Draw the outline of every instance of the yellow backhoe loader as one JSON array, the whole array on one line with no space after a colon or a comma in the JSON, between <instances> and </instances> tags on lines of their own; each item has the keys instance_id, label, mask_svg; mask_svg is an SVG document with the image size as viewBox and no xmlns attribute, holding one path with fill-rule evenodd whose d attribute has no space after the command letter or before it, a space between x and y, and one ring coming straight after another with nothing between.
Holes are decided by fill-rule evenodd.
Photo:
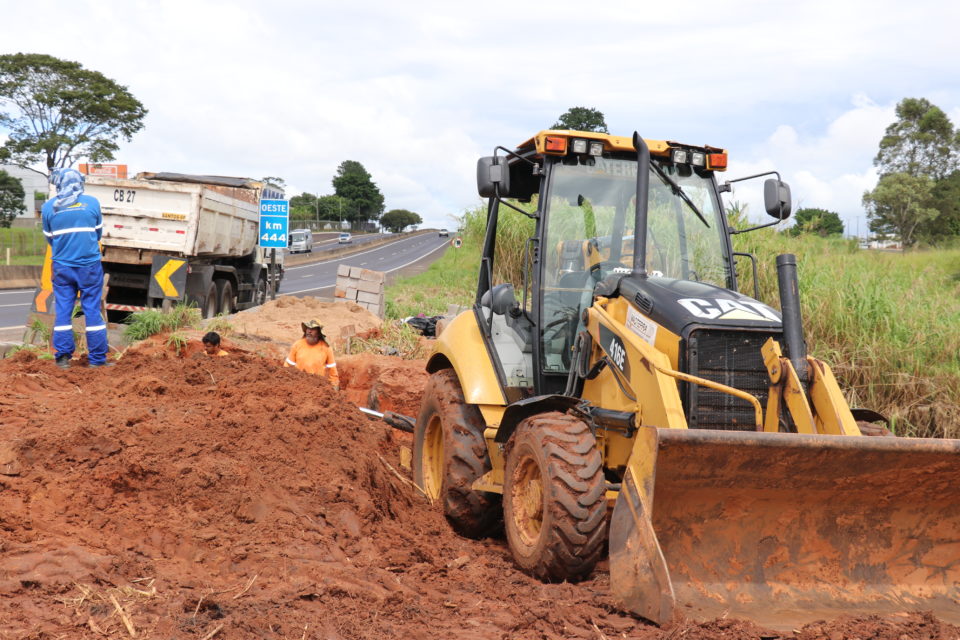
<instances>
[{"instance_id":1,"label":"yellow backhoe loader","mask_svg":"<svg viewBox=\"0 0 960 640\"><path fill-rule=\"evenodd\" d=\"M463 535L481 537L503 528L516 564L532 575L551 581L584 579L609 549L611 588L628 610L659 624L678 614L700 619L726 615L778 627L842 614L928 609L956 624L960 616L960 441L864 436L890 433L869 424L883 418L871 411L850 409L828 365L808 355L802 332L795 258L788 254L777 256L781 311L738 291L735 257L755 258L734 252L720 196L735 180L719 183L728 154L717 148L586 132L541 131L511 151L500 147L477 163L478 190L490 203L474 308L457 316L439 336L427 366L431 376L415 427L414 479L427 494L442 501L450 524ZM498 220L504 206L536 219L519 282L495 282ZM791 215L790 188L772 171L764 183L765 208L775 224Z\"/></svg>"}]
</instances>

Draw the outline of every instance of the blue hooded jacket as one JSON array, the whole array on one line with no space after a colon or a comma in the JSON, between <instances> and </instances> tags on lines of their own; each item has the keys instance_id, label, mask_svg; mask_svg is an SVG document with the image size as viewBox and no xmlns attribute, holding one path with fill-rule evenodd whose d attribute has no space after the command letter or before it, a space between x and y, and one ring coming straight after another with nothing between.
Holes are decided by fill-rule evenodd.
<instances>
[{"instance_id":1,"label":"blue hooded jacket","mask_svg":"<svg viewBox=\"0 0 960 640\"><path fill-rule=\"evenodd\" d=\"M100 205L96 198L83 193L84 176L74 169L56 169L51 175L50 179L57 189L57 197L44 203L42 210L42 224L44 234L51 245L53 262L69 266L82 266L98 262L101 257L99 245L103 226Z\"/></svg>"}]
</instances>

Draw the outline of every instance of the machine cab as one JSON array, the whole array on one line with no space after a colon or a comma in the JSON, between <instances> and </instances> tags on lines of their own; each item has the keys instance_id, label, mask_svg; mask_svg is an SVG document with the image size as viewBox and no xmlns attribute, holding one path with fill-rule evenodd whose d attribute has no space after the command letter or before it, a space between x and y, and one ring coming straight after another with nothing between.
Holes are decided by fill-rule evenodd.
<instances>
[{"instance_id":1,"label":"machine cab","mask_svg":"<svg viewBox=\"0 0 960 640\"><path fill-rule=\"evenodd\" d=\"M645 277L695 281L729 289L736 289L730 239L713 172L726 168L726 153L718 149L647 140L649 155L638 154L629 138L573 131L543 131L506 156L482 158L477 166L480 195L489 197L488 223L475 309L509 403L526 396L563 392L571 365L572 346L583 326L584 310L591 305L596 285L611 274L643 273ZM514 257L498 254L496 236L515 231L518 225L526 225L529 231L519 282L504 281L500 262ZM638 206L638 185L648 195ZM638 167L645 169L647 184L638 179Z\"/></svg>"}]
</instances>

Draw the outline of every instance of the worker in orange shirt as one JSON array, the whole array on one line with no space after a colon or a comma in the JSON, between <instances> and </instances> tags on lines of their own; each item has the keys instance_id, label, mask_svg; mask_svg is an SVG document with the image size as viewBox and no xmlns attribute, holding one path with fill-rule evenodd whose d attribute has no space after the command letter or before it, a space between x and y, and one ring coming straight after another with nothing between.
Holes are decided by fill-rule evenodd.
<instances>
[{"instance_id":1,"label":"worker in orange shirt","mask_svg":"<svg viewBox=\"0 0 960 640\"><path fill-rule=\"evenodd\" d=\"M285 366L294 366L305 372L327 377L333 388L339 390L339 379L333 350L328 344L322 331L322 325L315 319L301 324L304 337L294 343L285 362Z\"/></svg>"}]
</instances>

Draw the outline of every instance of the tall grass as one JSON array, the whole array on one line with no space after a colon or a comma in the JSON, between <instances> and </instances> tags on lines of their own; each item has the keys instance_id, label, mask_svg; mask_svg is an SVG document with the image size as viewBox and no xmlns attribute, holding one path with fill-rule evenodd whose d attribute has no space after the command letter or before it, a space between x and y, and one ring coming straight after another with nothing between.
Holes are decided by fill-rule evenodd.
<instances>
[{"instance_id":1,"label":"tall grass","mask_svg":"<svg viewBox=\"0 0 960 640\"><path fill-rule=\"evenodd\" d=\"M165 332L174 332L181 328L198 326L201 319L201 312L195 307L179 303L166 313L158 309L149 309L132 314L125 320L128 324L124 331L124 336L133 341L143 340L157 334Z\"/></svg>"},{"instance_id":2,"label":"tall grass","mask_svg":"<svg viewBox=\"0 0 960 640\"><path fill-rule=\"evenodd\" d=\"M905 253L858 250L855 242L806 236L794 238L766 230L734 237L737 250L751 252L758 256L760 299L779 309L775 256L783 252L797 255L802 314L809 352L831 365L852 406L870 407L893 418L898 434L960 438L960 249L920 251ZM741 291L752 292L752 276L742 269Z\"/></svg>"}]
</instances>

